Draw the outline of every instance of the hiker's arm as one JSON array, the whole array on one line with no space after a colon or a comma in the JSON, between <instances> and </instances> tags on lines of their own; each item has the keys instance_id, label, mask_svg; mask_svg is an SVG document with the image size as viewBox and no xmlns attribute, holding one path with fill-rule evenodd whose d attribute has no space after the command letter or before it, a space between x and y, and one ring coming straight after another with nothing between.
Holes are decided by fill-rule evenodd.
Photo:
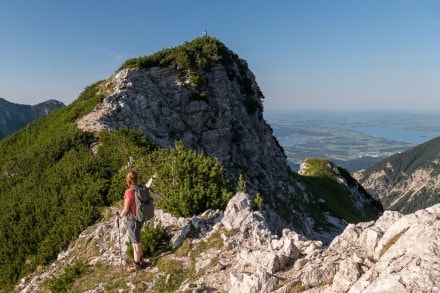
<instances>
[{"instance_id":1,"label":"hiker's arm","mask_svg":"<svg viewBox=\"0 0 440 293\"><path fill-rule=\"evenodd\" d=\"M149 188L151 185L153 181L153 178L156 178L157 176L158 175L154 174L145 185L145 186Z\"/></svg>"}]
</instances>

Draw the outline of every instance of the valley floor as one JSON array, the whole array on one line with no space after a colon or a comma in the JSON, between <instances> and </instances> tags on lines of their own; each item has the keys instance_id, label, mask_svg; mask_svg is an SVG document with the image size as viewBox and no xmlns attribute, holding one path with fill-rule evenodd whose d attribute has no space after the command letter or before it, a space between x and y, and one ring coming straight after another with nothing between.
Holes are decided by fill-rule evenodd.
<instances>
[{"instance_id":1,"label":"valley floor","mask_svg":"<svg viewBox=\"0 0 440 293\"><path fill-rule=\"evenodd\" d=\"M332 111L327 112L323 111L266 111L265 118L274 130L274 135L285 150L292 169L297 170L299 165L304 159L312 157L324 158L332 161L351 172L360 170L395 153L404 151L418 144L422 143L440 135L440 115L436 113L414 113L391 111L336 112Z\"/></svg>"}]
</instances>

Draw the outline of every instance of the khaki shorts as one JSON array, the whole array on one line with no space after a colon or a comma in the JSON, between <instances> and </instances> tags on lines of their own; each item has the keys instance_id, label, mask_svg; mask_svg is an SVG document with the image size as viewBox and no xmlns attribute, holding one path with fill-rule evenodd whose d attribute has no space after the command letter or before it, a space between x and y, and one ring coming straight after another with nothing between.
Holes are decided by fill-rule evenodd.
<instances>
[{"instance_id":1,"label":"khaki shorts","mask_svg":"<svg viewBox=\"0 0 440 293\"><path fill-rule=\"evenodd\" d=\"M127 216L125 219L126 224L129 237L130 241L134 244L140 243L140 232L142 228L144 223L136 221L132 216Z\"/></svg>"}]
</instances>

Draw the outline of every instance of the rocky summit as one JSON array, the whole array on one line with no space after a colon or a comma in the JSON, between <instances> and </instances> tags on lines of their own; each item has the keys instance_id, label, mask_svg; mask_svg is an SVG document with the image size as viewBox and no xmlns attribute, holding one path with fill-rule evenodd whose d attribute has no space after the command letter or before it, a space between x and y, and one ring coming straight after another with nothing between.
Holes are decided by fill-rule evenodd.
<instances>
[{"instance_id":1,"label":"rocky summit","mask_svg":"<svg viewBox=\"0 0 440 293\"><path fill-rule=\"evenodd\" d=\"M78 127L84 130L98 132L103 129L116 129L123 126L142 130L152 139L164 147L172 146L175 140L182 140L187 146L204 152L210 156L215 157L224 165L235 179L242 172L248 182L248 187L274 197L276 193L287 179L287 159L282 149L273 136L271 129L262 117L262 95L253 75L247 68L245 61L240 59L226 48L221 47L231 64L213 60L208 71L196 72L204 80L195 85L190 79L190 74L180 68L156 66L145 68L123 68L102 85L102 90L106 96L101 104L93 111L78 121ZM294 225L306 233L310 229L301 219L305 217L298 215ZM245 79L248 87L246 91L242 88ZM251 110L249 105L254 105Z\"/></svg>"},{"instance_id":2,"label":"rocky summit","mask_svg":"<svg viewBox=\"0 0 440 293\"><path fill-rule=\"evenodd\" d=\"M202 151L212 157L217 157L228 170L235 170L236 176L240 170L246 169L246 175L256 190L263 187L267 190L274 190L278 179L286 179L287 163L285 154L272 135L272 130L263 118L262 109L263 96L252 73L248 69L245 61L235 57L231 64L224 64L220 62L213 62L208 71L198 73L203 80L201 85L192 83L188 74L180 68L176 69L168 67L154 67L143 69L122 69L104 83L102 87L106 97L92 112L78 121L78 128L88 131L99 131L103 129L116 129L124 126L130 128L143 130L150 138L166 148L172 146L176 140L181 140L189 147ZM233 59L234 54L224 47L225 53ZM243 85L245 81L248 87L245 92Z\"/></svg>"},{"instance_id":3,"label":"rocky summit","mask_svg":"<svg viewBox=\"0 0 440 293\"><path fill-rule=\"evenodd\" d=\"M158 210L154 221L163 225L168 231L172 231L172 243L175 248L174 253L162 255L160 263L132 273L124 271L127 260L127 240L123 222L118 229L113 215L115 210L109 210L101 221L87 229L67 250L59 254L57 262L22 280L16 289L21 292L35 292L44 291L43 284L63 273L63 268L80 260L86 261L89 268L86 276L87 282L76 282L71 290L78 292L160 292L161 286L170 285L178 279L178 286L173 291L180 292L345 292L440 292L440 253L438 246L440 235L440 204L408 215L387 211L376 221L351 224L326 247L321 242L308 240L294 231L285 228L279 236L271 234L266 220L260 211L253 211L250 195L238 192L230 201L225 211L211 210L191 218L177 218ZM176 270L169 269L170 265L180 269Z\"/></svg>"},{"instance_id":4,"label":"rocky summit","mask_svg":"<svg viewBox=\"0 0 440 293\"><path fill-rule=\"evenodd\" d=\"M166 148L173 146L176 140L182 140L186 146L218 159L228 171L231 178L237 178L242 174L246 180L249 193L261 193L265 202L263 210L271 230L276 233L287 227L309 237L324 240L329 240L342 231L349 220L341 215L329 214L321 207L323 200L320 195L311 193L297 177L291 175L284 151L274 136L271 128L264 119L262 101L264 97L252 73L248 68L247 63L217 40L210 37L203 37L179 47L179 54L173 55L175 49L168 49L151 56L128 60L118 72L100 85L100 91L104 98L96 108L77 122L77 127L85 131L98 132L104 129L116 129L123 127L142 130L150 138ZM364 209L369 209L370 205L361 200L351 205L357 213L364 214ZM378 208L359 220L374 219L383 209ZM180 61L185 54L189 55L187 61Z\"/></svg>"}]
</instances>

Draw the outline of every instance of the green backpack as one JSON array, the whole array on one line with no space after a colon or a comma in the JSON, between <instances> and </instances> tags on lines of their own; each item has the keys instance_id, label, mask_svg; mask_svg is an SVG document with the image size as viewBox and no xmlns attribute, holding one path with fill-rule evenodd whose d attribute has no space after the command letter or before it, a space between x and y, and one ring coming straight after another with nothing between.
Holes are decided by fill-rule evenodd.
<instances>
[{"instance_id":1,"label":"green backpack","mask_svg":"<svg viewBox=\"0 0 440 293\"><path fill-rule=\"evenodd\" d=\"M153 199L150 195L149 190L150 189L143 184L141 184L135 187L134 188L135 194L135 198L136 212L135 219L140 222L143 222L150 219L154 217L154 206Z\"/></svg>"}]
</instances>

